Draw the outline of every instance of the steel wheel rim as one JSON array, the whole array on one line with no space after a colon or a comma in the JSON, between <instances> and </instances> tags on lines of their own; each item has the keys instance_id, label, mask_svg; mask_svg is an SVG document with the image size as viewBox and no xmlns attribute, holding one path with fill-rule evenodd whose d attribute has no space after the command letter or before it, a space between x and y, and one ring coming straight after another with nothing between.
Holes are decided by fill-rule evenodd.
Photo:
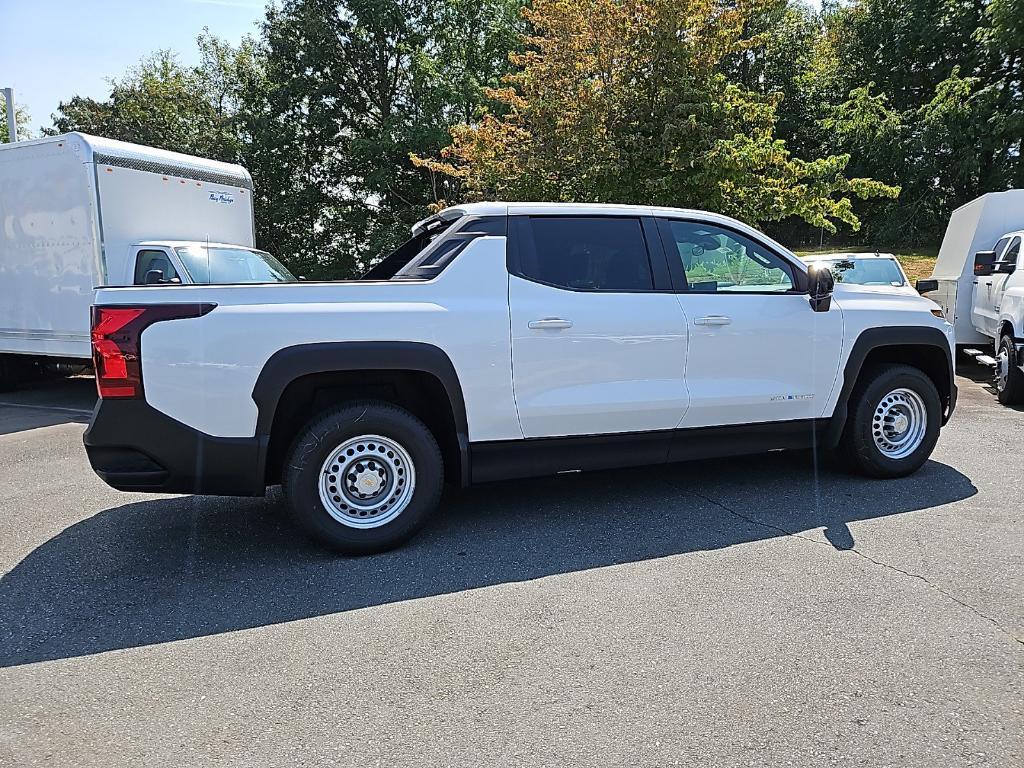
<instances>
[{"instance_id":1,"label":"steel wheel rim","mask_svg":"<svg viewBox=\"0 0 1024 768\"><path fill-rule=\"evenodd\" d=\"M360 529L375 528L391 522L401 514L411 501L415 486L415 467L407 451L397 441L378 435L363 435L347 440L332 451L321 466L318 485L321 502L333 519L346 526Z\"/></svg>"},{"instance_id":2,"label":"steel wheel rim","mask_svg":"<svg viewBox=\"0 0 1024 768\"><path fill-rule=\"evenodd\" d=\"M905 458L913 453L923 442L927 428L927 410L922 397L915 391L905 388L897 388L884 395L876 406L872 421L872 435L876 446L881 453L888 458L897 460Z\"/></svg>"},{"instance_id":3,"label":"steel wheel rim","mask_svg":"<svg viewBox=\"0 0 1024 768\"><path fill-rule=\"evenodd\" d=\"M1005 342L1000 346L997 356L995 383L997 390L1001 392L1005 389L1009 374L1009 351Z\"/></svg>"}]
</instances>

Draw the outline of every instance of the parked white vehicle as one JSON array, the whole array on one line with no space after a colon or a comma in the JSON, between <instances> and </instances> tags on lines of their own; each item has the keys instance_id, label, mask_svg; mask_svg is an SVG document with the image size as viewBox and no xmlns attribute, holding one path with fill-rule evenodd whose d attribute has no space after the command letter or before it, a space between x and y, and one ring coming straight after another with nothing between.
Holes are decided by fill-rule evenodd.
<instances>
[{"instance_id":1,"label":"parked white vehicle","mask_svg":"<svg viewBox=\"0 0 1024 768\"><path fill-rule=\"evenodd\" d=\"M243 167L127 143L73 133L36 140L0 145L0 383L9 383L41 360L86 362L90 358L89 311L95 286L174 282L244 281L294 278L272 257L255 249L251 177Z\"/></svg>"},{"instance_id":2,"label":"parked white vehicle","mask_svg":"<svg viewBox=\"0 0 1024 768\"><path fill-rule=\"evenodd\" d=\"M922 297L836 286L828 269L811 270L787 249L737 220L698 211L628 206L484 203L449 208L414 227L413 238L357 282L104 288L97 292L94 331L100 401L84 439L93 469L115 489L262 496L267 485L282 483L297 520L316 537L345 552L372 552L397 545L417 531L438 503L443 477L457 484L797 448L844 448L853 466L870 475L893 478L913 472L926 461L955 405L952 329Z\"/></svg>"},{"instance_id":3,"label":"parked white vehicle","mask_svg":"<svg viewBox=\"0 0 1024 768\"><path fill-rule=\"evenodd\" d=\"M1000 401L1007 404L1024 402L1024 270L1017 268L1024 232L1024 190L1011 190L987 194L953 211L931 279L918 282L918 289L941 306L954 327L957 345L981 363L993 366L995 370L995 385Z\"/></svg>"},{"instance_id":4,"label":"parked white vehicle","mask_svg":"<svg viewBox=\"0 0 1024 768\"><path fill-rule=\"evenodd\" d=\"M912 295L917 295L917 291L910 283L901 265L894 254L874 252L837 252L809 254L802 257L807 264L827 266L833 274L837 283L847 286L859 286L868 290L878 289Z\"/></svg>"}]
</instances>

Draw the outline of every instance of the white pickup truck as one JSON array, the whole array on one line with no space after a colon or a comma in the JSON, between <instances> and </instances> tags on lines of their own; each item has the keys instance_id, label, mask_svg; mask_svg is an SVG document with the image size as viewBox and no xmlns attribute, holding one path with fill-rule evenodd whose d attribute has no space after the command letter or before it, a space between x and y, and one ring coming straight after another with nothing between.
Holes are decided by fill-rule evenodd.
<instances>
[{"instance_id":1,"label":"white pickup truck","mask_svg":"<svg viewBox=\"0 0 1024 768\"><path fill-rule=\"evenodd\" d=\"M1016 189L983 195L955 210L951 216L931 279L918 281L917 287L920 292L939 303L953 326L957 345L979 362L994 367L994 383L998 398L1004 405L1024 403L1024 270L1017 267L1024 237L1024 190Z\"/></svg>"},{"instance_id":2,"label":"white pickup truck","mask_svg":"<svg viewBox=\"0 0 1024 768\"><path fill-rule=\"evenodd\" d=\"M846 449L853 466L872 476L897 478L925 463L955 405L952 328L929 300L881 288L836 285L828 269L811 270L787 249L737 220L698 211L630 206L481 203L450 208L416 225L412 238L358 281L254 285L160 285L98 290L92 332L100 398L84 440L93 469L115 489L257 496L280 482L297 520L318 539L342 551L363 554L395 546L414 535L437 504L444 479L457 484L809 447Z\"/></svg>"}]
</instances>

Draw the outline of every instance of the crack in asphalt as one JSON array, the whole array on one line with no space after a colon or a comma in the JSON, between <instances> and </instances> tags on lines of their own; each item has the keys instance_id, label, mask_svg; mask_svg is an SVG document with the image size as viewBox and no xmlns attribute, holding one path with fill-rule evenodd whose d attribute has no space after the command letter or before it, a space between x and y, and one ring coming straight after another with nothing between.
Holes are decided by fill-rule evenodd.
<instances>
[{"instance_id":1,"label":"crack in asphalt","mask_svg":"<svg viewBox=\"0 0 1024 768\"><path fill-rule=\"evenodd\" d=\"M816 545L825 547L833 551L850 552L879 567L920 581L946 598L992 624L1000 632L1024 647L1024 638L1018 636L1003 626L1000 622L933 582L923 575L911 572L877 559L854 547L840 549L831 544L762 520L745 515L714 499L692 490L681 488L670 482L668 484L684 493L688 493L720 508L740 519Z\"/></svg>"}]
</instances>

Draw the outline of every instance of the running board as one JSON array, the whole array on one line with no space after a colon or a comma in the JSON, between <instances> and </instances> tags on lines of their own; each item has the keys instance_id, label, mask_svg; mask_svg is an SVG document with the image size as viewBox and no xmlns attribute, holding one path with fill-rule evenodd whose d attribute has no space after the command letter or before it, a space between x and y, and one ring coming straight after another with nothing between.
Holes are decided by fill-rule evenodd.
<instances>
[{"instance_id":1,"label":"running board","mask_svg":"<svg viewBox=\"0 0 1024 768\"><path fill-rule=\"evenodd\" d=\"M974 349L963 349L963 353L968 356L973 358L979 364L991 367L995 367L997 364L997 360L990 355L984 354L982 350Z\"/></svg>"}]
</instances>

